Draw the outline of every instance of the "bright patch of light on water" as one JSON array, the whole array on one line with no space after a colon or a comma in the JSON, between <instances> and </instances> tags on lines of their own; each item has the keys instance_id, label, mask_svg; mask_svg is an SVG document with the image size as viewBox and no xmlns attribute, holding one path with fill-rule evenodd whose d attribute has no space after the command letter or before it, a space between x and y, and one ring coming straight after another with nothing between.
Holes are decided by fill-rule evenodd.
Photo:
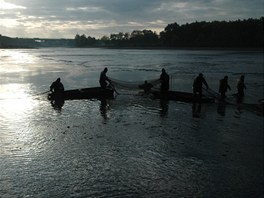
<instances>
[{"instance_id":1,"label":"bright patch of light on water","mask_svg":"<svg viewBox=\"0 0 264 198\"><path fill-rule=\"evenodd\" d=\"M17 84L6 84L0 86L0 90L1 96L0 94L1 106L1 112L6 118L8 120L12 123L14 123L19 120L23 120L26 115L31 112L34 107L36 103L28 93L30 91L29 87L25 87L25 85Z\"/></svg>"}]
</instances>

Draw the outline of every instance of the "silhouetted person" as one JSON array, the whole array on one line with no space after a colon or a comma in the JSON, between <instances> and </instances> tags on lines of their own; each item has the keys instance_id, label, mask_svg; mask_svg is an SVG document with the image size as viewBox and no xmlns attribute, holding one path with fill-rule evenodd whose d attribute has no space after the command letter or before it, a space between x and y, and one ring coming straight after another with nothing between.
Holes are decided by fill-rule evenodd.
<instances>
[{"instance_id":1,"label":"silhouetted person","mask_svg":"<svg viewBox=\"0 0 264 198\"><path fill-rule=\"evenodd\" d=\"M168 74L166 72L164 68L163 67L162 72L160 76L160 79L159 79L161 83L161 87L160 88L161 93L167 93L169 89L169 82L170 78Z\"/></svg>"},{"instance_id":2,"label":"silhouetted person","mask_svg":"<svg viewBox=\"0 0 264 198\"><path fill-rule=\"evenodd\" d=\"M197 95L197 92L200 100L202 96L202 88L203 84L205 85L208 90L208 85L205 79L204 78L202 73L201 73L194 79L193 86L193 92L195 99Z\"/></svg>"},{"instance_id":3,"label":"silhouetted person","mask_svg":"<svg viewBox=\"0 0 264 198\"><path fill-rule=\"evenodd\" d=\"M50 87L50 91L53 92L48 96L51 97L51 104L54 108L58 109L62 109L61 108L64 104L64 96L63 98L64 91L64 87L62 83L61 84L61 80L60 78L56 78L58 79L52 83Z\"/></svg>"},{"instance_id":4,"label":"silhouetted person","mask_svg":"<svg viewBox=\"0 0 264 198\"><path fill-rule=\"evenodd\" d=\"M237 83L238 98L242 99L243 98L245 94L244 93L244 89L246 89L246 84L245 86L244 80L245 76L243 75L242 74L240 78Z\"/></svg>"},{"instance_id":5,"label":"silhouetted person","mask_svg":"<svg viewBox=\"0 0 264 198\"><path fill-rule=\"evenodd\" d=\"M100 76L99 82L101 87L104 89L107 87L108 83L107 82L111 83L109 82L112 82L110 80L106 75L106 74L108 70L107 66L101 73Z\"/></svg>"},{"instance_id":6,"label":"silhouetted person","mask_svg":"<svg viewBox=\"0 0 264 198\"><path fill-rule=\"evenodd\" d=\"M227 89L231 90L230 86L228 84L228 76L225 76L224 78L220 80L219 90L219 94L220 93L222 98L225 98L226 97L225 93L227 92Z\"/></svg>"},{"instance_id":7,"label":"silhouetted person","mask_svg":"<svg viewBox=\"0 0 264 198\"><path fill-rule=\"evenodd\" d=\"M150 82L149 84L147 80L143 83L145 84L139 85L139 88L144 90L145 93L150 93L151 89L153 86Z\"/></svg>"},{"instance_id":8,"label":"silhouetted person","mask_svg":"<svg viewBox=\"0 0 264 198\"><path fill-rule=\"evenodd\" d=\"M62 83L61 84L61 79L60 78L56 78L58 79L52 83L50 87L50 91L56 94L61 93L63 93L64 89L64 87Z\"/></svg>"}]
</instances>

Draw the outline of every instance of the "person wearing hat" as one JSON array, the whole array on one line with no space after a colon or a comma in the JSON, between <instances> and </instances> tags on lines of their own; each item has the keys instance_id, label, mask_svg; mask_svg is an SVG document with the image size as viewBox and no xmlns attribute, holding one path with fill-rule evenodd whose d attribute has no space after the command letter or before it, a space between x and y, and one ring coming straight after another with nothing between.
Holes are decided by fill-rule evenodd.
<instances>
[{"instance_id":1,"label":"person wearing hat","mask_svg":"<svg viewBox=\"0 0 264 198\"><path fill-rule=\"evenodd\" d=\"M208 90L208 85L202 73L201 73L194 79L193 86L193 93L196 98L197 94L199 95L199 98L203 97L202 96L202 88L203 84L205 85Z\"/></svg>"}]
</instances>

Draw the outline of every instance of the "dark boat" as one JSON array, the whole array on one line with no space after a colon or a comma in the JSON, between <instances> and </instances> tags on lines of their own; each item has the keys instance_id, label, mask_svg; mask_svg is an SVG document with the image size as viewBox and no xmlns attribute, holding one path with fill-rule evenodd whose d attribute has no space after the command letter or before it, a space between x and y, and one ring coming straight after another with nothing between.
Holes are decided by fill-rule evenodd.
<instances>
[{"instance_id":1,"label":"dark boat","mask_svg":"<svg viewBox=\"0 0 264 198\"><path fill-rule=\"evenodd\" d=\"M153 94L154 98L163 99L179 101L184 102L197 102L208 103L212 103L214 102L214 98L213 97L209 97L203 96L202 97L199 101L199 98L197 97L195 97L193 93L186 92L174 91L169 91L165 93L161 93L160 91L152 91L151 93Z\"/></svg>"},{"instance_id":2,"label":"dark boat","mask_svg":"<svg viewBox=\"0 0 264 198\"><path fill-rule=\"evenodd\" d=\"M67 90L61 93L52 93L48 94L48 99L51 100L66 100L85 99L113 99L114 97L114 90L112 89L104 89L100 87L92 87L90 88L86 88L70 90Z\"/></svg>"}]
</instances>

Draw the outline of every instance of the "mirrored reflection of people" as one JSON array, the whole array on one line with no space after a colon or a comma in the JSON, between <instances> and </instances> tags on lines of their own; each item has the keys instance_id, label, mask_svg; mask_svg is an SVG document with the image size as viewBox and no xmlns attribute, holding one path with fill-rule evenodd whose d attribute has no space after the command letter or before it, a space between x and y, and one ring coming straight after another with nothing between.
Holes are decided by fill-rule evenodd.
<instances>
[{"instance_id":1,"label":"mirrored reflection of people","mask_svg":"<svg viewBox=\"0 0 264 198\"><path fill-rule=\"evenodd\" d=\"M163 67L162 72L159 79L161 83L160 90L161 94L166 94L168 92L169 88L169 82L170 78L168 74L167 74L165 69Z\"/></svg>"},{"instance_id":2,"label":"mirrored reflection of people","mask_svg":"<svg viewBox=\"0 0 264 198\"><path fill-rule=\"evenodd\" d=\"M208 90L208 85L202 73L201 73L194 79L193 84L193 90L194 98L197 99L197 93L198 95L198 99L199 101L202 97L202 88L203 84L205 85Z\"/></svg>"},{"instance_id":3,"label":"mirrored reflection of people","mask_svg":"<svg viewBox=\"0 0 264 198\"><path fill-rule=\"evenodd\" d=\"M192 116L195 118L199 118L201 113L201 103L198 103L198 104L194 102L193 101L192 110Z\"/></svg>"},{"instance_id":4,"label":"mirrored reflection of people","mask_svg":"<svg viewBox=\"0 0 264 198\"><path fill-rule=\"evenodd\" d=\"M65 101L63 100L65 99L61 98L59 99L55 100L57 99L51 101L51 106L56 110L61 110L63 106Z\"/></svg>"},{"instance_id":5,"label":"mirrored reflection of people","mask_svg":"<svg viewBox=\"0 0 264 198\"><path fill-rule=\"evenodd\" d=\"M222 99L226 98L226 95L225 95L227 91L227 89L231 90L231 88L228 83L228 76L225 76L224 78L220 80L219 91L220 95L221 93L221 97Z\"/></svg>"},{"instance_id":6,"label":"mirrored reflection of people","mask_svg":"<svg viewBox=\"0 0 264 198\"><path fill-rule=\"evenodd\" d=\"M100 106L100 113L104 120L107 120L107 104L108 106L107 101L108 100L104 99L99 100L101 101Z\"/></svg>"},{"instance_id":7,"label":"mirrored reflection of people","mask_svg":"<svg viewBox=\"0 0 264 198\"><path fill-rule=\"evenodd\" d=\"M140 89L143 89L145 94L151 93L150 92L153 87L153 85L146 80L145 82L144 80L144 84L140 85L139 86Z\"/></svg>"},{"instance_id":8,"label":"mirrored reflection of people","mask_svg":"<svg viewBox=\"0 0 264 198\"><path fill-rule=\"evenodd\" d=\"M160 110L159 111L160 117L165 118L168 116L169 104L169 100L165 99L160 99Z\"/></svg>"},{"instance_id":9,"label":"mirrored reflection of people","mask_svg":"<svg viewBox=\"0 0 264 198\"><path fill-rule=\"evenodd\" d=\"M224 116L225 116L226 104L223 100L218 102L217 111L219 115Z\"/></svg>"},{"instance_id":10,"label":"mirrored reflection of people","mask_svg":"<svg viewBox=\"0 0 264 198\"><path fill-rule=\"evenodd\" d=\"M245 94L244 95L244 91L246 88L246 84L245 86L244 80L245 76L243 75L241 75L241 76L237 83L237 88L238 94L237 95L239 100L241 101Z\"/></svg>"},{"instance_id":11,"label":"mirrored reflection of people","mask_svg":"<svg viewBox=\"0 0 264 198\"><path fill-rule=\"evenodd\" d=\"M101 72L99 81L101 88L106 89L107 85L111 83L111 81L106 75L106 74L108 70L108 69L106 66L102 72Z\"/></svg>"}]
</instances>

